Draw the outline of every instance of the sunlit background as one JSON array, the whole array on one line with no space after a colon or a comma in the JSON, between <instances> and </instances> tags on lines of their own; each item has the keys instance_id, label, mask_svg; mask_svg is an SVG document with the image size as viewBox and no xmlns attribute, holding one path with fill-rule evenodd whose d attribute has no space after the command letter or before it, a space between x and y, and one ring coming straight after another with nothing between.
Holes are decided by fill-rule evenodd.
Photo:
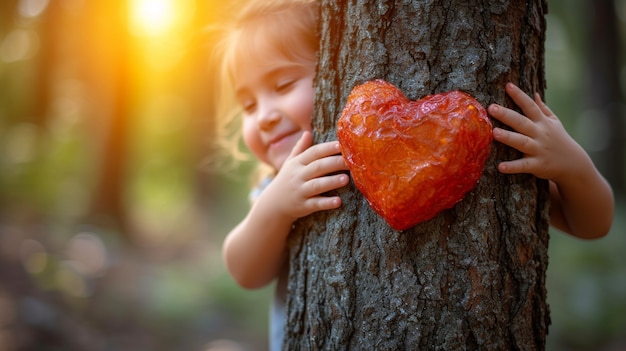
<instances>
[{"instance_id":1,"label":"sunlit background","mask_svg":"<svg viewBox=\"0 0 626 351\"><path fill-rule=\"evenodd\" d=\"M266 350L267 303L272 287L252 292L239 289L225 272L220 255L221 240L246 212L248 163L227 173L204 167L210 154L212 108L210 100L214 71L207 61L213 38L205 27L227 16L228 0L138 0L116 1L68 0L1 0L0 5L0 351L35 350ZM565 2L549 1L548 34L546 45L547 100L574 137L587 149L619 194L620 204L612 233L606 239L585 243L554 231L551 238L548 295L552 316L548 350L626 350L626 221L624 217L624 92L626 88L626 66L623 60L626 34L626 0L605 1L579 0Z\"/></svg>"}]
</instances>

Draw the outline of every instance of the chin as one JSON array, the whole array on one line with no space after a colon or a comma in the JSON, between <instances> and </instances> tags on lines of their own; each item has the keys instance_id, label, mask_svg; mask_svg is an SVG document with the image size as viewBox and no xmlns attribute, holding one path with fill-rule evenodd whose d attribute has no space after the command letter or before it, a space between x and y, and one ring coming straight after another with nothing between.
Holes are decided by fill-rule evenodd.
<instances>
[{"instance_id":1,"label":"chin","mask_svg":"<svg viewBox=\"0 0 626 351\"><path fill-rule=\"evenodd\" d=\"M271 165L273 169L274 168L278 173L282 167L284 163L284 161L278 163L277 162L273 162Z\"/></svg>"},{"instance_id":2,"label":"chin","mask_svg":"<svg viewBox=\"0 0 626 351\"><path fill-rule=\"evenodd\" d=\"M277 171L279 171L287 160L288 156L285 156L271 161L270 165Z\"/></svg>"}]
</instances>

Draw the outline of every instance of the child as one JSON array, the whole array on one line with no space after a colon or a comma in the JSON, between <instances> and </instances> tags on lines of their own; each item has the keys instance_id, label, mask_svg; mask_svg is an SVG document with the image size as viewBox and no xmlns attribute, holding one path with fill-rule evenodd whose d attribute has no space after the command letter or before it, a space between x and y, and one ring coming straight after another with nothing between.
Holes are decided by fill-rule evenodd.
<instances>
[{"instance_id":1,"label":"child","mask_svg":"<svg viewBox=\"0 0 626 351\"><path fill-rule=\"evenodd\" d=\"M224 79L232 81L232 89L242 110L243 125L242 134L244 142L257 159L271 168L271 181L256 198L247 216L228 234L223 247L224 259L228 270L238 284L246 288L260 288L278 278L276 297L272 306L270 350L281 350L285 318L284 309L288 263L286 241L295 220L317 211L334 209L342 205L339 196L321 196L325 192L345 186L349 181L347 173L332 174L349 169L339 153L339 145L336 141L313 145L311 118L314 100L313 81L316 69L316 56L319 41L316 32L318 6L316 0L251 1L224 42Z\"/></svg>"},{"instance_id":2,"label":"child","mask_svg":"<svg viewBox=\"0 0 626 351\"><path fill-rule=\"evenodd\" d=\"M231 82L243 115L243 140L251 152L263 163L271 168L270 181L258 196L244 219L227 235L223 247L223 254L227 269L239 285L246 288L258 288L278 279L272 314L271 350L280 349L285 318L284 310L287 262L286 240L295 220L315 212L338 208L341 204L340 197L320 195L348 184L348 175L336 172L348 170L336 141L312 145L311 120L314 100L313 81L319 40L316 35L317 5L316 0L256 0L244 10L226 40L223 56L225 80ZM488 108L493 117L512 127L516 132L496 128L493 133L496 140L519 150L525 154L522 159L500 163L499 168L502 173L529 173L551 180L552 225L581 238L601 237L609 231L613 214L613 199L610 187L596 170L588 156L565 131L557 119L537 96L534 101L510 83L505 89L528 117L494 104Z\"/></svg>"}]
</instances>

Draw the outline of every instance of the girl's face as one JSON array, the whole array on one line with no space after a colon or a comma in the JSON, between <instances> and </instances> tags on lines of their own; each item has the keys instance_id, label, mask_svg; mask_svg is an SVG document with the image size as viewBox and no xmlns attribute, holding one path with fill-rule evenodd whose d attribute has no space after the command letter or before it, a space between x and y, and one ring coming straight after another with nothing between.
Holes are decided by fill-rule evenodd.
<instances>
[{"instance_id":1,"label":"girl's face","mask_svg":"<svg viewBox=\"0 0 626 351\"><path fill-rule=\"evenodd\" d=\"M281 54L275 50L268 50L263 53L263 57L250 57L244 66L239 68L235 76L236 96L243 109L243 139L250 151L261 161L271 166L276 170L280 169L304 131L311 131L311 117L313 110L314 99L313 80L315 72L315 62L295 62L288 60Z\"/></svg>"}]
</instances>

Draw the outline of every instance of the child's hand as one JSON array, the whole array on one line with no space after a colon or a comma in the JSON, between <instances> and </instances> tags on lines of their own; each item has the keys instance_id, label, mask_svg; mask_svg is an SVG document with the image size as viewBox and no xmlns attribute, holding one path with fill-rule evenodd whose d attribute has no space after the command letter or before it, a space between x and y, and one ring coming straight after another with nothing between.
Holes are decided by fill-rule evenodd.
<instances>
[{"instance_id":1,"label":"child's hand","mask_svg":"<svg viewBox=\"0 0 626 351\"><path fill-rule=\"evenodd\" d=\"M345 173L329 175L334 172L349 170L340 152L339 143L335 141L312 145L313 139L310 132L305 132L302 136L283 165L275 178L266 190L278 195L274 200L276 208L280 213L294 220L318 211L338 208L341 204L341 199L337 196L324 196L320 194L348 185L349 176Z\"/></svg>"},{"instance_id":2,"label":"child's hand","mask_svg":"<svg viewBox=\"0 0 626 351\"><path fill-rule=\"evenodd\" d=\"M500 172L509 174L516 173L529 173L541 178L550 180L550 223L557 228L580 238L598 238L607 234L611 227L614 213L614 200L611 187L598 171L584 149L571 138L558 119L543 102L538 94L532 99L517 87L509 82L506 87L506 92L521 109L526 116L495 104L490 105L488 111L495 118L511 127L514 131L508 131L498 127L493 130L494 139L518 150L525 155L520 159L502 162L498 167Z\"/></svg>"},{"instance_id":3,"label":"child's hand","mask_svg":"<svg viewBox=\"0 0 626 351\"><path fill-rule=\"evenodd\" d=\"M510 83L506 85L506 92L521 109L526 116L520 114L510 109L494 104L490 105L488 110L491 116L511 127L513 131L497 128L493 130L494 139L516 149L525 155L521 158L516 160L501 162L498 167L499 171L506 174L521 173L529 173L541 178L555 181L577 171L581 164L585 164L588 158L584 150L569 135L559 120L536 93L534 101L514 84Z\"/></svg>"}]
</instances>

